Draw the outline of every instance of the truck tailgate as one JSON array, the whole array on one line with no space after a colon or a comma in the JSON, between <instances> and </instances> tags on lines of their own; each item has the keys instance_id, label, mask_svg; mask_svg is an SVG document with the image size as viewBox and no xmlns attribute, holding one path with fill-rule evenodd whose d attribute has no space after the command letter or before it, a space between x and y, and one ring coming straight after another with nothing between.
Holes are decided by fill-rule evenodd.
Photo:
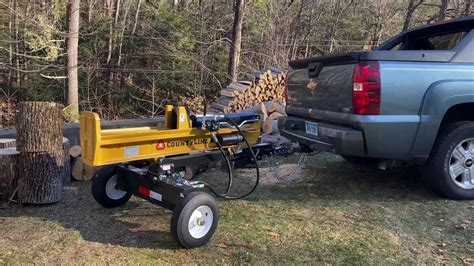
<instances>
[{"instance_id":1,"label":"truck tailgate","mask_svg":"<svg viewBox=\"0 0 474 266\"><path fill-rule=\"evenodd\" d=\"M340 55L320 57L290 62L290 65L294 70L289 73L288 80L288 105L295 107L303 107L307 109L346 113L352 113L352 86L354 70L358 62L359 53L354 53L347 55Z\"/></svg>"}]
</instances>

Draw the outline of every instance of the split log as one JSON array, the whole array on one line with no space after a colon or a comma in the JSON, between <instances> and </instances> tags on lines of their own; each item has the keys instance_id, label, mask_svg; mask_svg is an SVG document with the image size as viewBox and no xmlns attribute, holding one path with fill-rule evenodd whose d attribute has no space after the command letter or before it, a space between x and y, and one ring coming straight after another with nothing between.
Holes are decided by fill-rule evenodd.
<instances>
[{"instance_id":1,"label":"split log","mask_svg":"<svg viewBox=\"0 0 474 266\"><path fill-rule=\"evenodd\" d=\"M265 134L270 134L268 135L276 134L279 132L278 129L278 121L276 120L271 120L269 119L263 122L262 129Z\"/></svg>"},{"instance_id":2,"label":"split log","mask_svg":"<svg viewBox=\"0 0 474 266\"><path fill-rule=\"evenodd\" d=\"M4 149L0 149L0 201L8 202L14 193L16 189L17 185L17 172L18 158L19 152L14 148L6 148Z\"/></svg>"},{"instance_id":3,"label":"split log","mask_svg":"<svg viewBox=\"0 0 474 266\"><path fill-rule=\"evenodd\" d=\"M15 148L16 146L16 140L14 139L0 139L0 149L9 148Z\"/></svg>"},{"instance_id":4,"label":"split log","mask_svg":"<svg viewBox=\"0 0 474 266\"><path fill-rule=\"evenodd\" d=\"M73 146L69 149L69 153L70 157L75 158L79 157L81 154L81 147L79 145L75 145Z\"/></svg>"},{"instance_id":5,"label":"split log","mask_svg":"<svg viewBox=\"0 0 474 266\"><path fill-rule=\"evenodd\" d=\"M46 102L21 102L17 105L18 113L16 117L16 126L17 134L16 138L17 146L17 150L21 152L45 152L49 151L54 152L62 150L63 125L62 110L62 105L56 103Z\"/></svg>"},{"instance_id":6,"label":"split log","mask_svg":"<svg viewBox=\"0 0 474 266\"><path fill-rule=\"evenodd\" d=\"M211 108L215 109L216 110L221 111L225 113L229 110L229 107L218 103L216 103L215 102L211 104Z\"/></svg>"},{"instance_id":7,"label":"split log","mask_svg":"<svg viewBox=\"0 0 474 266\"><path fill-rule=\"evenodd\" d=\"M19 158L18 185L18 195L20 203L41 204L45 204L58 202L62 199L64 168L64 151L61 149L57 151L41 152L20 152Z\"/></svg>"},{"instance_id":8,"label":"split log","mask_svg":"<svg viewBox=\"0 0 474 266\"><path fill-rule=\"evenodd\" d=\"M277 112L274 112L270 114L268 118L271 120L279 120L277 119L284 116L284 115Z\"/></svg>"},{"instance_id":9,"label":"split log","mask_svg":"<svg viewBox=\"0 0 474 266\"><path fill-rule=\"evenodd\" d=\"M286 111L284 105L280 103L277 101L272 101L268 109L268 110L270 113L277 112L281 114L286 116Z\"/></svg>"},{"instance_id":10,"label":"split log","mask_svg":"<svg viewBox=\"0 0 474 266\"><path fill-rule=\"evenodd\" d=\"M221 91L221 95L229 97L235 97L237 95L235 91L234 90L224 89L222 90Z\"/></svg>"},{"instance_id":11,"label":"split log","mask_svg":"<svg viewBox=\"0 0 474 266\"><path fill-rule=\"evenodd\" d=\"M236 91L240 92L238 93L243 93L247 90L248 86L241 84L237 82L234 82L230 84L226 87L226 89L230 89Z\"/></svg>"},{"instance_id":12,"label":"split log","mask_svg":"<svg viewBox=\"0 0 474 266\"><path fill-rule=\"evenodd\" d=\"M223 96L221 96L217 101L217 103L227 106L229 106L229 108L232 103L233 103L234 99L234 98Z\"/></svg>"},{"instance_id":13,"label":"split log","mask_svg":"<svg viewBox=\"0 0 474 266\"><path fill-rule=\"evenodd\" d=\"M241 80L237 81L237 82L246 86L251 86L253 82L250 81Z\"/></svg>"},{"instance_id":14,"label":"split log","mask_svg":"<svg viewBox=\"0 0 474 266\"><path fill-rule=\"evenodd\" d=\"M63 138L63 143L64 163L64 167L63 184L65 185L70 183L71 179L71 163L69 151L70 151L70 144L69 139L65 138Z\"/></svg>"},{"instance_id":15,"label":"split log","mask_svg":"<svg viewBox=\"0 0 474 266\"><path fill-rule=\"evenodd\" d=\"M79 157L74 160L72 170L72 178L78 181L88 181L92 180L95 175L96 171L97 170L93 167L83 163L83 161L81 157Z\"/></svg>"}]
</instances>

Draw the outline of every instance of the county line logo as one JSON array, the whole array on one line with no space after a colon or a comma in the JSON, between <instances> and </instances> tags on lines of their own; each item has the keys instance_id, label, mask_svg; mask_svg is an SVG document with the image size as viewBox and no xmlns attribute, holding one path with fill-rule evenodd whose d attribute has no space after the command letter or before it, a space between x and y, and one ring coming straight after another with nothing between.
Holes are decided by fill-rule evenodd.
<instances>
[{"instance_id":1,"label":"county line logo","mask_svg":"<svg viewBox=\"0 0 474 266\"><path fill-rule=\"evenodd\" d=\"M168 142L167 147L172 147L189 146L203 144L208 144L210 140L206 138L202 139L194 139L188 140L172 141Z\"/></svg>"}]
</instances>

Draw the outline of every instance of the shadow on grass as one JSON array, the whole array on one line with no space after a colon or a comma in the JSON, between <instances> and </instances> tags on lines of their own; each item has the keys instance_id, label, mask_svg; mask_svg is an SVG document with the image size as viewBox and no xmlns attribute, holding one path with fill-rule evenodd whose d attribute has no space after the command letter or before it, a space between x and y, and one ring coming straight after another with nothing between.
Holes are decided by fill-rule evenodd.
<instances>
[{"instance_id":1,"label":"shadow on grass","mask_svg":"<svg viewBox=\"0 0 474 266\"><path fill-rule=\"evenodd\" d=\"M0 217L36 217L42 220L59 224L67 229L77 230L83 239L87 241L126 247L143 248L176 249L179 247L173 239L169 230L169 220L171 216L168 211L154 206L140 199L134 199L121 207L110 209L105 209L95 202L90 192L90 182L86 183L74 183L72 187L66 187L64 194L65 198L60 203L38 206L33 205L25 206L15 206L0 212Z\"/></svg>"},{"instance_id":2,"label":"shadow on grass","mask_svg":"<svg viewBox=\"0 0 474 266\"><path fill-rule=\"evenodd\" d=\"M306 202L310 200L338 201L347 200L365 202L385 202L389 201L406 202L423 202L444 200L427 189L422 181L420 167L407 165L390 168L386 170L377 170L375 166L369 166L353 165L336 155L324 153L318 155L310 156L306 162L304 168L293 181L287 182L278 180L268 168L261 168L261 181L257 190L246 199L251 201L274 200L290 200L298 202ZM255 170L251 169L237 171L234 181L233 196L249 190L255 179ZM208 182L216 185L222 190L227 181L226 173L220 173L201 178ZM279 170L283 167L293 168L298 159L296 155L289 158L279 158ZM285 171L277 171L277 175Z\"/></svg>"},{"instance_id":3,"label":"shadow on grass","mask_svg":"<svg viewBox=\"0 0 474 266\"><path fill-rule=\"evenodd\" d=\"M268 182L268 170L262 169L262 182L254 193L244 200L258 202L287 201L304 204L339 204L336 202L369 202L373 203L392 202L406 203L419 202L431 202L443 200L425 189L416 167L401 167L380 171L372 168L350 165L338 156L325 154L309 157L305 168L294 182L286 183ZM140 199L132 198L130 202L121 207L113 209L105 209L95 202L90 193L90 183L76 183L65 191L65 199L60 203L44 206L38 206L16 207L0 212L0 217L37 217L43 220L58 223L68 229L77 230L85 241L128 247L168 249L177 249L178 245L173 239L169 230L170 212ZM250 190L255 179L255 173L251 168L237 172L234 182L233 195L241 194ZM222 191L225 187L227 180L227 174L217 170L210 170L199 177L215 185ZM294 156L289 158L280 158L281 163L290 164L298 159Z\"/></svg>"}]
</instances>

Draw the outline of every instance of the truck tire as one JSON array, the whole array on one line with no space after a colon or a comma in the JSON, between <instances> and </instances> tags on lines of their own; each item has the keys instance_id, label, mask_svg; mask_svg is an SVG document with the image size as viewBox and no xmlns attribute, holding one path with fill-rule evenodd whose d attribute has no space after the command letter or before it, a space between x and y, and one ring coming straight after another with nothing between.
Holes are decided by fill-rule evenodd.
<instances>
[{"instance_id":1,"label":"truck tire","mask_svg":"<svg viewBox=\"0 0 474 266\"><path fill-rule=\"evenodd\" d=\"M450 125L445 129L437 139L424 173L424 180L428 187L432 188L436 192L442 196L452 199L457 200L474 199L474 122L470 121L461 121Z\"/></svg>"},{"instance_id":2,"label":"truck tire","mask_svg":"<svg viewBox=\"0 0 474 266\"><path fill-rule=\"evenodd\" d=\"M103 168L99 170L93 181L92 186L92 194L97 203L101 205L106 208L111 208L118 207L125 204L129 200L132 195L131 193L117 189L115 186L117 182L117 169L116 165L110 165Z\"/></svg>"}]
</instances>

